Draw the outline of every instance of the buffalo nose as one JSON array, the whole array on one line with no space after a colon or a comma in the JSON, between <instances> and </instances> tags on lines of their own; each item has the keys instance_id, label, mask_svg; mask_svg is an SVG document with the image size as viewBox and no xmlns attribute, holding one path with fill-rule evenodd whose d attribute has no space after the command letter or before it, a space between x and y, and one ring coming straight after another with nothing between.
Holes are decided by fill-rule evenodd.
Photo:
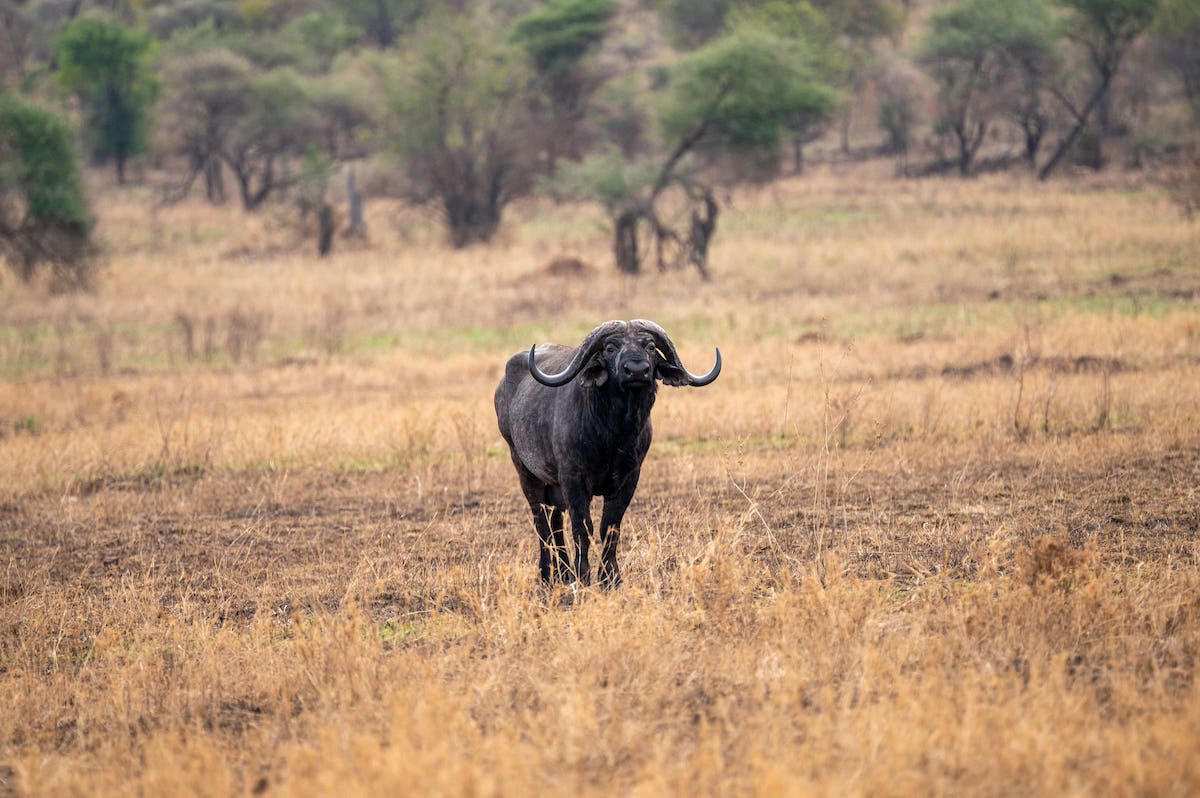
<instances>
[{"instance_id":1,"label":"buffalo nose","mask_svg":"<svg viewBox=\"0 0 1200 798\"><path fill-rule=\"evenodd\" d=\"M627 378L640 379L649 379L651 367L649 361L633 361L623 364L623 369Z\"/></svg>"}]
</instances>

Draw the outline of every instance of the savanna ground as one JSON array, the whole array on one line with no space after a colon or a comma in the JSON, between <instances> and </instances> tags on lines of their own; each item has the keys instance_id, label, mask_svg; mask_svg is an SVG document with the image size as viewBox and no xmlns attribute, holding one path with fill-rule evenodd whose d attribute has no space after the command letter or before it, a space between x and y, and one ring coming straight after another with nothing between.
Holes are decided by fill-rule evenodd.
<instances>
[{"instance_id":1,"label":"savanna ground","mask_svg":"<svg viewBox=\"0 0 1200 798\"><path fill-rule=\"evenodd\" d=\"M458 794L1195 795L1200 785L1200 312L1200 224L1186 221L1154 187L1121 178L1036 184L1024 179L902 181L822 173L731 197L713 246L711 284L686 271L622 281L611 272L605 233L594 210L533 203L515 210L495 247L450 252L431 216L378 204L370 208L371 240L320 260L276 218L192 204L156 209L147 196L106 190L97 206L111 260L96 293L63 298L5 281L0 294L0 795ZM670 330L691 370L706 371L719 344L727 366L710 388L660 390L654 443L620 543L625 585L615 593L538 587L534 536L490 401L507 355L544 339L575 343L600 320L651 317ZM546 267L562 254L582 259L584 268Z\"/></svg>"}]
</instances>

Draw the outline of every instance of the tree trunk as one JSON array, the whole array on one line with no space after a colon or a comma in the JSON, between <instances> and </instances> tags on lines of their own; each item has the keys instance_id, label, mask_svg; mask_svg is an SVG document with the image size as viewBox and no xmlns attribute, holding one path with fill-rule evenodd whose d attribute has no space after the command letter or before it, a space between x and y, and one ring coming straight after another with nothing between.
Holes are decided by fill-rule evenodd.
<instances>
[{"instance_id":1,"label":"tree trunk","mask_svg":"<svg viewBox=\"0 0 1200 798\"><path fill-rule=\"evenodd\" d=\"M347 192L349 208L349 224L345 234L350 238L366 238L366 227L363 212L363 199L357 188L354 168L349 168L347 176Z\"/></svg>"},{"instance_id":2,"label":"tree trunk","mask_svg":"<svg viewBox=\"0 0 1200 798\"><path fill-rule=\"evenodd\" d=\"M640 261L637 228L641 215L638 211L630 210L622 213L616 218L614 226L614 255L618 269L626 274L637 275L640 270Z\"/></svg>"},{"instance_id":3,"label":"tree trunk","mask_svg":"<svg viewBox=\"0 0 1200 798\"><path fill-rule=\"evenodd\" d=\"M982 143L986 130L986 123L977 123L974 130L970 130L970 125L964 121L954 126L954 130L959 146L958 166L961 178L970 176L974 157Z\"/></svg>"},{"instance_id":4,"label":"tree trunk","mask_svg":"<svg viewBox=\"0 0 1200 798\"><path fill-rule=\"evenodd\" d=\"M452 197L444 201L447 223L453 248L460 249L475 243L484 243L491 239L498 228L500 220L500 210L498 206L488 203L482 203L471 197L458 198Z\"/></svg>"},{"instance_id":5,"label":"tree trunk","mask_svg":"<svg viewBox=\"0 0 1200 798\"><path fill-rule=\"evenodd\" d=\"M1082 110L1077 116L1075 125L1065 138L1061 141L1049 160L1043 166L1038 175L1039 180L1047 179L1084 130L1092 113L1108 91L1115 69L1104 72L1099 86Z\"/></svg>"},{"instance_id":6,"label":"tree trunk","mask_svg":"<svg viewBox=\"0 0 1200 798\"><path fill-rule=\"evenodd\" d=\"M257 208L269 195L275 187L274 172L274 162L273 158L268 158L262 170L257 189L252 186L254 179L253 169L248 165L235 161L230 161L230 165L237 179L244 209L249 211Z\"/></svg>"},{"instance_id":7,"label":"tree trunk","mask_svg":"<svg viewBox=\"0 0 1200 798\"><path fill-rule=\"evenodd\" d=\"M1035 169L1037 156L1045 130L1044 120L1037 116L1030 115L1021 120L1021 126L1024 134L1025 144L1025 159L1031 170Z\"/></svg>"},{"instance_id":8,"label":"tree trunk","mask_svg":"<svg viewBox=\"0 0 1200 798\"><path fill-rule=\"evenodd\" d=\"M705 189L702 197L703 205L703 213L693 210L689 237L690 259L697 269L704 280L711 279L707 267L707 257L708 247L715 230L719 208L711 191Z\"/></svg>"},{"instance_id":9,"label":"tree trunk","mask_svg":"<svg viewBox=\"0 0 1200 798\"><path fill-rule=\"evenodd\" d=\"M318 222L318 252L321 257L327 256L331 250L333 241L334 229L334 217L333 208L327 203L323 202L318 210L317 216Z\"/></svg>"},{"instance_id":10,"label":"tree trunk","mask_svg":"<svg viewBox=\"0 0 1200 798\"><path fill-rule=\"evenodd\" d=\"M223 204L226 198L222 167L220 160L214 157L207 156L203 167L206 197L210 204Z\"/></svg>"}]
</instances>

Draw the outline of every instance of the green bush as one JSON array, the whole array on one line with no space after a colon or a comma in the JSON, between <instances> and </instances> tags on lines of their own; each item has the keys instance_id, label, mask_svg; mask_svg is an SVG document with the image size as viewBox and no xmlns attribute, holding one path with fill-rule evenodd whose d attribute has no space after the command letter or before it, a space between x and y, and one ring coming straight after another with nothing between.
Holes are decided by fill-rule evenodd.
<instances>
[{"instance_id":1,"label":"green bush","mask_svg":"<svg viewBox=\"0 0 1200 798\"><path fill-rule=\"evenodd\" d=\"M94 223L83 190L76 155L72 148L69 127L61 117L12 93L0 94L0 254L23 280L31 280L40 266L47 265L53 270L56 285L62 288L85 287L90 281L93 260L90 236Z\"/></svg>"}]
</instances>

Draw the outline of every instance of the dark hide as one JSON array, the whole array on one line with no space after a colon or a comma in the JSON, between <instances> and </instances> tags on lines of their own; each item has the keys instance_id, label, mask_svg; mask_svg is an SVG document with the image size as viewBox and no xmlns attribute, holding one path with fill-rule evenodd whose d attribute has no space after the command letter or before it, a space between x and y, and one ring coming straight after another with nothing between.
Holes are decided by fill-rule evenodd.
<instances>
[{"instance_id":1,"label":"dark hide","mask_svg":"<svg viewBox=\"0 0 1200 798\"><path fill-rule=\"evenodd\" d=\"M523 491L531 509L539 541L539 571L543 581L576 579L585 584L590 583L589 547L593 526L589 507L594 496L604 497L599 536L602 551L598 577L603 586L616 586L621 581L616 556L620 524L636 490L642 463L651 444L650 414L656 397L656 379L671 385L706 385L716 378L721 366L719 349L714 369L702 378L691 374L683 367L672 343L660 326L639 319L632 322L612 321L595 328L579 348L544 344L510 358L494 397L500 431L508 445ZM575 548L574 564L569 564L564 537L564 512L570 516Z\"/></svg>"}]
</instances>

